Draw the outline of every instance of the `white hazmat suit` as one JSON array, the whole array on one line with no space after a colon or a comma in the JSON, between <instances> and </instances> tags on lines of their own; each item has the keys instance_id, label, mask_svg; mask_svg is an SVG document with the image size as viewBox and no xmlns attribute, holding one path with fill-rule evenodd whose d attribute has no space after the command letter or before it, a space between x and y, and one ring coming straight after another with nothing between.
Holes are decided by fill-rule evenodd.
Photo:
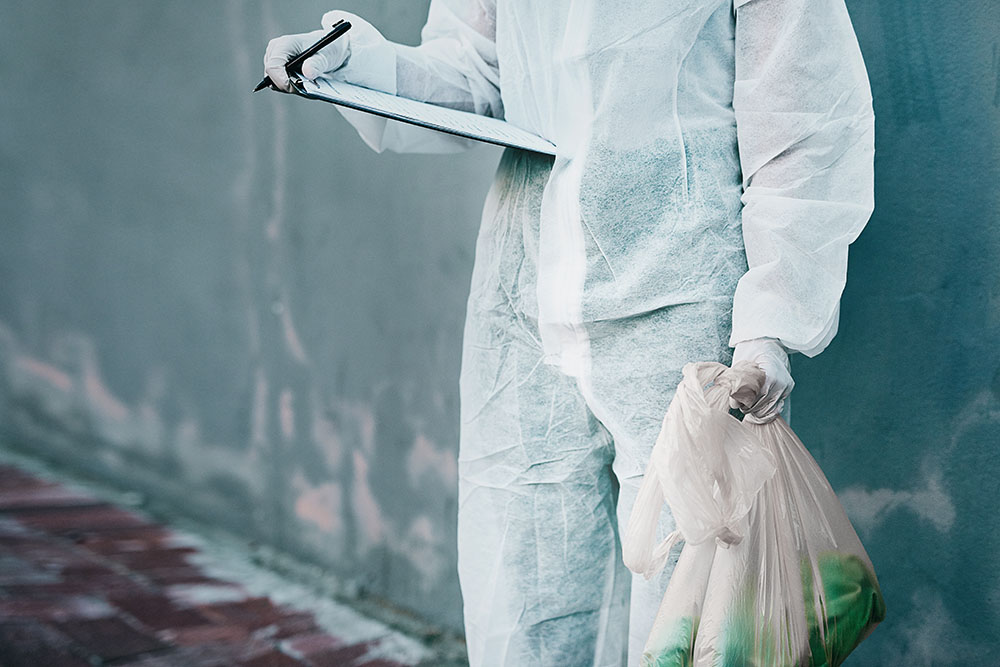
<instances>
[{"instance_id":1,"label":"white hazmat suit","mask_svg":"<svg viewBox=\"0 0 1000 667\"><path fill-rule=\"evenodd\" d=\"M765 338L811 357L824 349L836 333L849 245L861 232L873 209L873 110L866 70L843 0L669 0L628 2L588 0L432 0L419 47L389 43L371 25L348 13L330 12L323 25L345 16L355 23L331 76L416 99L499 117L556 143L557 158L506 149L484 209L467 312L462 366L458 554L469 656L471 665L623 665L637 665L675 560L649 582L624 567L619 541L668 404L687 361L730 361L736 343ZM461 139L343 109L368 144L378 151L445 151L468 145ZM675 528L665 509L659 539Z\"/></svg>"}]
</instances>

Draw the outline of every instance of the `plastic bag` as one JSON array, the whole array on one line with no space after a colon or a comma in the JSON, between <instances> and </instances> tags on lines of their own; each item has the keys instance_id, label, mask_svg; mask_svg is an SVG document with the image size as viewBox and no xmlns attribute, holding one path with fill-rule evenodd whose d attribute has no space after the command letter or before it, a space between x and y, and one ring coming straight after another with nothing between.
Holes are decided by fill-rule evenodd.
<instances>
[{"instance_id":1,"label":"plastic bag","mask_svg":"<svg viewBox=\"0 0 1000 667\"><path fill-rule=\"evenodd\" d=\"M641 667L836 667L885 617L885 605L868 555L820 468L782 417L762 426L741 422L728 412L729 394L760 389L764 374L749 361L729 367L716 363L690 363L683 368L684 377L666 415L623 539L624 564L649 579L662 568L672 545L682 539L685 543L644 650ZM665 501L669 504L678 529L655 545L656 526Z\"/></svg>"}]
</instances>

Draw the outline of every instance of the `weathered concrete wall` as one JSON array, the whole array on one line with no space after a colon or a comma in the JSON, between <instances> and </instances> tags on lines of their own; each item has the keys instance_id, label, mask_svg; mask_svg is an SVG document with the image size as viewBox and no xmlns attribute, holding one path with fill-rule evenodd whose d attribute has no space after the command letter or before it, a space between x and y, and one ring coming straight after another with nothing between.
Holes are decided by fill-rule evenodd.
<instances>
[{"instance_id":1,"label":"weathered concrete wall","mask_svg":"<svg viewBox=\"0 0 1000 667\"><path fill-rule=\"evenodd\" d=\"M499 152L486 146L459 156L375 155L330 107L268 92L250 96L268 36L312 28L328 6L317 2L37 2L0 7L0 170L0 421L5 443L140 490L182 513L206 519L326 566L332 573L454 628L462 623L455 566L457 391L462 322L481 203ZM877 566L891 615L857 654L858 665L988 665L1000 649L999 523L995 517L1000 473L1000 201L1000 54L996 34L1000 5L990 0L952 2L848 2L871 73L878 121L878 211L853 249L840 335L817 359L795 359L794 424L839 491ZM394 39L415 43L428 3L381 1L340 4L369 18Z\"/></svg>"},{"instance_id":2,"label":"weathered concrete wall","mask_svg":"<svg viewBox=\"0 0 1000 667\"><path fill-rule=\"evenodd\" d=\"M857 665L994 665L1000 652L1000 525L996 509L1000 494L1000 189L1000 33L1000 4L992 0L942 2L848 1L872 82L876 116L876 211L867 229L852 247L840 332L831 347L817 358L797 362L793 420L840 495L878 569L889 612L886 622L857 653Z\"/></svg>"},{"instance_id":3,"label":"weathered concrete wall","mask_svg":"<svg viewBox=\"0 0 1000 667\"><path fill-rule=\"evenodd\" d=\"M324 3L198 2L140 3L109 1L5 3L0 12L3 196L0 200L0 331L2 422L12 445L55 458L167 500L179 511L205 518L329 567L332 572L456 628L462 621L455 557L457 394L462 326L480 211L500 150L484 147L460 156L381 156L370 151L331 106L264 91L252 96L269 36L318 28ZM389 37L416 42L427 3L344 3L384 25Z\"/></svg>"}]
</instances>

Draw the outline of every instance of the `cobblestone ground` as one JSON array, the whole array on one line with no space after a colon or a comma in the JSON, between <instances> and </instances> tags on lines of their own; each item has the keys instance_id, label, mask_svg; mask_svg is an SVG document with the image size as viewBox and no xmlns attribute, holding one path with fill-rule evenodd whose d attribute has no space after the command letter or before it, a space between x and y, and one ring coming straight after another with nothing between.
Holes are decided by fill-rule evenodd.
<instances>
[{"instance_id":1,"label":"cobblestone ground","mask_svg":"<svg viewBox=\"0 0 1000 667\"><path fill-rule=\"evenodd\" d=\"M240 584L211 577L187 558L198 551L166 527L90 495L38 477L11 465L0 464L0 667L49 667L100 665L211 667L216 666L291 667L340 665L382 667L427 663L427 655L406 661L390 657L402 639L389 630L366 641L345 640L319 627L313 614L275 603L270 597L254 595Z\"/></svg>"}]
</instances>

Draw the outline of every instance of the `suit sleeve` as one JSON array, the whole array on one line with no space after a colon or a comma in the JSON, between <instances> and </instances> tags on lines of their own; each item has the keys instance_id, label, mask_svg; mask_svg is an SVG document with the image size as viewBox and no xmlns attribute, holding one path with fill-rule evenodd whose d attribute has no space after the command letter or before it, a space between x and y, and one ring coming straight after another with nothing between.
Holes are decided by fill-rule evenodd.
<instances>
[{"instance_id":1,"label":"suit sleeve","mask_svg":"<svg viewBox=\"0 0 1000 667\"><path fill-rule=\"evenodd\" d=\"M731 345L755 338L776 338L787 348L812 357L824 350L837 332L840 298L846 283L848 248L866 226L874 207L874 117L868 76L844 0L735 0L736 26L736 76L733 100L743 181L742 226L749 270L739 281L734 297Z\"/></svg>"},{"instance_id":2,"label":"suit sleeve","mask_svg":"<svg viewBox=\"0 0 1000 667\"><path fill-rule=\"evenodd\" d=\"M498 118L503 118L495 40L495 0L432 0L419 46L408 46L385 40L369 23L354 21L365 28L352 37L351 54L340 76L348 81L408 98ZM351 110L337 107L371 148L379 152L387 149L397 152L451 152L464 149L474 143L469 140Z\"/></svg>"}]
</instances>

